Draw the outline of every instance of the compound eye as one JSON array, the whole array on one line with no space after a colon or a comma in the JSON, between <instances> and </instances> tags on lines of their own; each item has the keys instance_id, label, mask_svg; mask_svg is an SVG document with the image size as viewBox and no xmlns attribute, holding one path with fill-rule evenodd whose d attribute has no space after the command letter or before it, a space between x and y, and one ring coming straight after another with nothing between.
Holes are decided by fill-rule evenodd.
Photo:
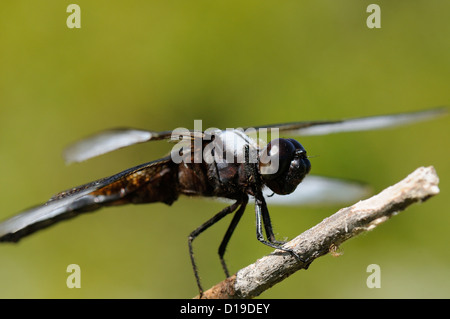
<instances>
[{"instance_id":1,"label":"compound eye","mask_svg":"<svg viewBox=\"0 0 450 319\"><path fill-rule=\"evenodd\" d=\"M263 151L263 152L260 158L260 171L264 178L264 179L269 180L276 178L287 171L294 156L296 150L296 146L290 140L286 139L275 139L270 142Z\"/></svg>"},{"instance_id":2,"label":"compound eye","mask_svg":"<svg viewBox=\"0 0 450 319\"><path fill-rule=\"evenodd\" d=\"M297 140L293 139L288 139L286 140L290 141L296 150L298 153L298 151L302 151L306 153L306 150L304 148Z\"/></svg>"}]
</instances>

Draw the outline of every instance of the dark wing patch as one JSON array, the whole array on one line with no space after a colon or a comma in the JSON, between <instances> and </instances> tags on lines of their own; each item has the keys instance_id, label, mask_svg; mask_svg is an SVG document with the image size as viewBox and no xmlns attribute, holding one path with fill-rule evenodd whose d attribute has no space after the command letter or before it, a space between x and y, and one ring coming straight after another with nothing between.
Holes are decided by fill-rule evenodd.
<instances>
[{"instance_id":1,"label":"dark wing patch","mask_svg":"<svg viewBox=\"0 0 450 319\"><path fill-rule=\"evenodd\" d=\"M81 213L95 210L103 206L120 200L136 191L150 181L154 176L158 177L163 172L168 172L167 165L172 165L169 157L137 166L129 169L110 177L105 178L64 191L57 194L44 204L30 209L7 220L0 224L0 241L9 241L16 242L22 238L36 231L54 224L59 221L74 217Z\"/></svg>"}]
</instances>

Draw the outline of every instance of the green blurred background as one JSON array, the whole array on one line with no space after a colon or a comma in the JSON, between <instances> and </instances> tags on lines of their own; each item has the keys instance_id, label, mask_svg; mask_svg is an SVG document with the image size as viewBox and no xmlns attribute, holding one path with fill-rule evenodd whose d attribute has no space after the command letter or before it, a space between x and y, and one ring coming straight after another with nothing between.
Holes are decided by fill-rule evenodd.
<instances>
[{"instance_id":1,"label":"green blurred background","mask_svg":"<svg viewBox=\"0 0 450 319\"><path fill-rule=\"evenodd\" d=\"M155 130L169 130L178 127L193 128L193 119L202 119L204 127L230 128L300 120L333 119L416 110L450 104L450 1L377 1L381 8L381 29L369 29L366 25L368 1L355 0L283 1L76 1L81 8L81 29L69 29L66 25L68 1L3 1L0 5L0 220L47 199L54 193L160 157L169 151L171 146L164 142L137 145L78 164L65 166L60 152L69 143L102 129L127 126ZM449 117L394 130L304 138L300 140L313 157L311 173L367 181L378 191L400 180L419 166L434 165L440 177L441 194L423 204L415 205L372 232L347 242L341 247L344 253L339 259L328 255L315 261L307 271L300 271L261 295L265 298L450 298L449 205ZM0 244L0 298L188 298L198 294L187 250L187 237L190 232L222 208L224 204L181 197L172 207L161 204L109 208L65 222L27 238L17 244ZM232 272L273 251L255 239L254 214L250 206L230 243L226 256ZM329 216L341 207L269 208L278 237L293 237ZM194 244L204 286L209 287L224 278L216 251L230 218L200 236ZM374 263L381 266L381 289L368 289L366 266ZM81 289L68 289L66 267L73 263L81 266Z\"/></svg>"}]
</instances>

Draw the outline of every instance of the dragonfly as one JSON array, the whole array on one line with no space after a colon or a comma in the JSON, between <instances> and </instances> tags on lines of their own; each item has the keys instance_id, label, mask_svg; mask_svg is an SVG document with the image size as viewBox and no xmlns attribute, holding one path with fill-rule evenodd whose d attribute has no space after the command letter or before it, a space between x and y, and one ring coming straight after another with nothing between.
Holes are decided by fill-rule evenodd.
<instances>
[{"instance_id":1,"label":"dragonfly","mask_svg":"<svg viewBox=\"0 0 450 319\"><path fill-rule=\"evenodd\" d=\"M173 149L170 155L125 170L117 174L60 192L41 205L31 208L0 223L0 242L17 242L27 236L52 225L87 212L92 212L106 206L160 202L170 205L176 201L180 195L217 198L229 201L228 205L190 233L188 237L189 253L200 296L203 292L193 251L193 241L203 232L229 214L234 214L218 249L219 258L226 277L230 276L224 257L227 245L249 202L254 202L257 240L266 245L291 254L301 262L308 262L292 250L283 246L285 242L276 240L267 204L299 204L310 201L333 202L361 199L367 192L367 187L360 183L310 175L311 163L304 147L294 138L275 138L265 145L247 133L248 129L200 131L196 130L168 131L160 132L128 128L120 128L100 132L70 145L64 152L66 162L80 162L134 144L160 140L177 141L178 147ZM252 128L257 131L270 130L285 136L325 135L335 133L382 129L432 119L447 113L447 108L441 107L421 111L326 121L307 121L259 126Z\"/></svg>"}]
</instances>

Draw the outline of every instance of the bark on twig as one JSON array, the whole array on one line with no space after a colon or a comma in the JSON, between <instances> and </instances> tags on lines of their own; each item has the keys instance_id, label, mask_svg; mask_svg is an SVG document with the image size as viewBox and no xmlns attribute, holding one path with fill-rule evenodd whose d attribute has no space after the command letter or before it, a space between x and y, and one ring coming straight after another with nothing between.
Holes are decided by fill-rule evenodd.
<instances>
[{"instance_id":1,"label":"bark on twig","mask_svg":"<svg viewBox=\"0 0 450 319\"><path fill-rule=\"evenodd\" d=\"M278 250L258 260L254 263L240 270L235 274L204 292L202 298L228 299L251 298L258 296L264 291L300 269L306 269L315 259L328 253L332 253L345 241L363 232L373 229L415 202L421 202L439 193L438 183L439 179L433 167L420 167L404 179L396 184L387 188L375 196L340 210L284 245L292 249L308 263L303 263L294 258L291 254Z\"/></svg>"}]
</instances>

